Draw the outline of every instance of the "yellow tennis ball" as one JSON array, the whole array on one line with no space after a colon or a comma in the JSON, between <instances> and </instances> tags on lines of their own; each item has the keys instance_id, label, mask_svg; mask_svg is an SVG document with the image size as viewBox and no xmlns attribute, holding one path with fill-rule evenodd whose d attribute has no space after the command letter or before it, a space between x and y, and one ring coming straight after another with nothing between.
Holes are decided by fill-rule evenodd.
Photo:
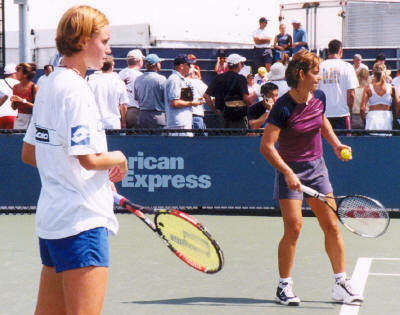
<instances>
[{"instance_id":1,"label":"yellow tennis ball","mask_svg":"<svg viewBox=\"0 0 400 315\"><path fill-rule=\"evenodd\" d=\"M343 159L348 160L352 157L352 155L351 151L346 148L345 148L341 150L340 154Z\"/></svg>"}]
</instances>

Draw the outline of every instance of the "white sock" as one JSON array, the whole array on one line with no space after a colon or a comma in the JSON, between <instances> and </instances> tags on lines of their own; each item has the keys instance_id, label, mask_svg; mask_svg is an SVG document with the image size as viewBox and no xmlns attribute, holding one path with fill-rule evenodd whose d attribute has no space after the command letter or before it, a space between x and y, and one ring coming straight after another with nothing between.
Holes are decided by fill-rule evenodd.
<instances>
[{"instance_id":1,"label":"white sock","mask_svg":"<svg viewBox=\"0 0 400 315\"><path fill-rule=\"evenodd\" d=\"M338 281L343 278L346 279L347 275L346 272L341 272L343 273L338 273L334 274L335 280L336 281Z\"/></svg>"},{"instance_id":2,"label":"white sock","mask_svg":"<svg viewBox=\"0 0 400 315\"><path fill-rule=\"evenodd\" d=\"M286 283L288 283L292 281L292 278L290 277L286 278L279 278L279 284Z\"/></svg>"}]
</instances>

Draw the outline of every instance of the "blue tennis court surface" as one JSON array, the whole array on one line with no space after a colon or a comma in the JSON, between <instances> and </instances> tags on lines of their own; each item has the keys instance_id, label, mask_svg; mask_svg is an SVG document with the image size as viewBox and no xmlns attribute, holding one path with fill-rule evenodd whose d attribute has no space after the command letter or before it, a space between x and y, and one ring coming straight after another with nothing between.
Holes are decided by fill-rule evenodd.
<instances>
[{"instance_id":1,"label":"blue tennis court surface","mask_svg":"<svg viewBox=\"0 0 400 315\"><path fill-rule=\"evenodd\" d=\"M305 218L298 245L293 275L295 292L302 300L300 307L286 307L277 305L274 301L278 278L277 267L277 245L282 233L281 217L211 216L196 216L209 230L222 247L225 257L225 266L219 273L211 275L204 274L192 269L175 257L157 236L132 215L118 215L121 230L116 237L111 237L111 265L107 292L103 314L127 315L168 314L208 315L233 314L278 314L336 315L399 314L400 302L396 293L400 285L400 250L398 243L400 236L400 219L392 220L388 232L378 239L367 239L356 236L344 229L342 231L345 241L348 274L354 273L354 284L364 291L365 301L361 307L343 306L331 300L330 292L333 284L333 277L328 259L324 251L322 233L315 218ZM32 314L34 310L41 265L34 230L34 215L2 215L0 219L1 252L0 285L0 315Z\"/></svg>"}]
</instances>

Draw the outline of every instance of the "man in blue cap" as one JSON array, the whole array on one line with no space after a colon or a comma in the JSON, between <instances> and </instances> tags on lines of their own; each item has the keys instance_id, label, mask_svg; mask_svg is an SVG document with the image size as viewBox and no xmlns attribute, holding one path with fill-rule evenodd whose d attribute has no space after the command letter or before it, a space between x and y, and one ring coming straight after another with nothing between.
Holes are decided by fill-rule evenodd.
<instances>
[{"instance_id":1,"label":"man in blue cap","mask_svg":"<svg viewBox=\"0 0 400 315\"><path fill-rule=\"evenodd\" d=\"M149 54L144 58L146 70L143 75L136 79L134 90L135 99L139 105L138 128L164 128L166 124L164 94L165 84L166 80L165 76L158 74L161 69L161 62L165 60L160 58L155 54Z\"/></svg>"},{"instance_id":2,"label":"man in blue cap","mask_svg":"<svg viewBox=\"0 0 400 315\"><path fill-rule=\"evenodd\" d=\"M187 78L189 74L190 66L195 62L186 55L180 54L174 60L174 69L172 73L168 78L166 82L165 93L165 105L167 125L166 129L192 129L192 107L201 105L205 102L203 98L198 99L194 99L191 83ZM193 133L181 133L178 135L189 136L193 136Z\"/></svg>"}]
</instances>

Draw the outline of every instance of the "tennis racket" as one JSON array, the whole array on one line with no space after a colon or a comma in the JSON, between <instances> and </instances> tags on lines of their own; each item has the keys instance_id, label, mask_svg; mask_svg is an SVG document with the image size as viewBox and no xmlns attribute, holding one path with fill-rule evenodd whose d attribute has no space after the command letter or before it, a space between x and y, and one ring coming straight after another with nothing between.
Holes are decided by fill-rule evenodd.
<instances>
[{"instance_id":1,"label":"tennis racket","mask_svg":"<svg viewBox=\"0 0 400 315\"><path fill-rule=\"evenodd\" d=\"M134 214L146 224L152 231L157 233L175 255L190 266L204 273L215 273L222 269L224 261L223 253L220 247L202 224L192 217L185 213L175 209L165 210L157 210L135 204L130 201L126 198L114 192L114 203L128 210ZM154 214L154 222L143 213Z\"/></svg>"},{"instance_id":2,"label":"tennis racket","mask_svg":"<svg viewBox=\"0 0 400 315\"><path fill-rule=\"evenodd\" d=\"M353 195L333 197L324 195L309 187L301 185L301 190L308 195L317 198L329 206L337 216L340 222L350 231L360 236L372 238L380 236L385 233L390 223L389 211L378 201L368 197L359 195ZM326 199L330 198L336 200L337 204L337 208Z\"/></svg>"}]
</instances>

